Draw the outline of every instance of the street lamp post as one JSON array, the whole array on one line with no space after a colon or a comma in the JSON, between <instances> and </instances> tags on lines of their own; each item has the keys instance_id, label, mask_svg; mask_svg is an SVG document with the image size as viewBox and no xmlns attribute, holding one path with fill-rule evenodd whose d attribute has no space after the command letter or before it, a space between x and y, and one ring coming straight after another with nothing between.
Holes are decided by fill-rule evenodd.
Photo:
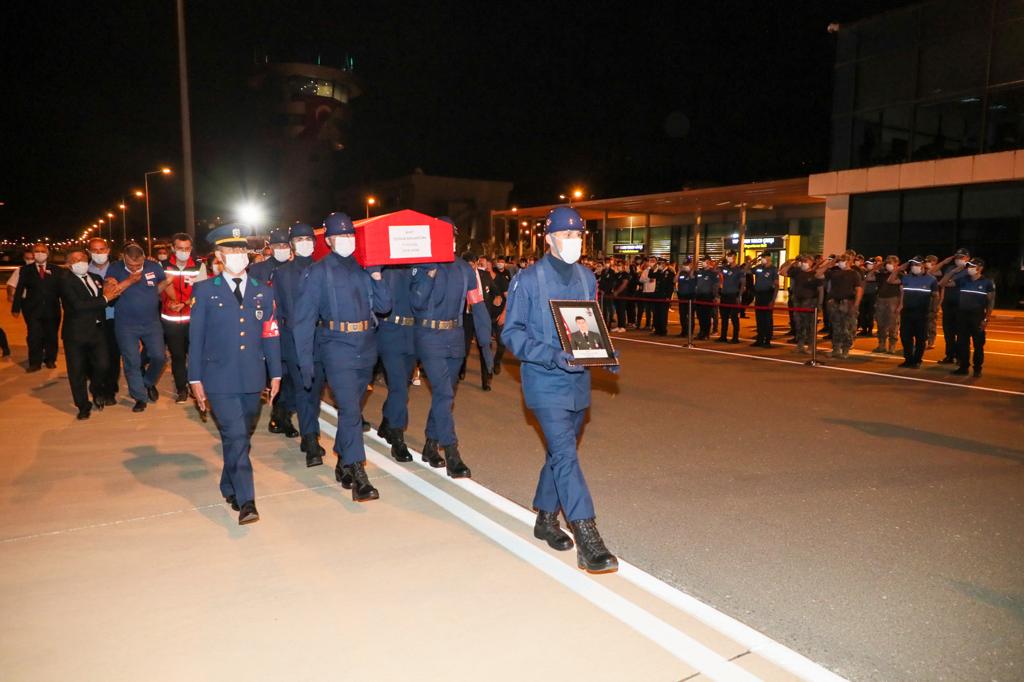
<instances>
[{"instance_id":1,"label":"street lamp post","mask_svg":"<svg viewBox=\"0 0 1024 682\"><path fill-rule=\"evenodd\" d=\"M124 198L122 198L119 207L122 213L122 243L126 242L126 215L127 205Z\"/></svg>"},{"instance_id":2,"label":"street lamp post","mask_svg":"<svg viewBox=\"0 0 1024 682\"><path fill-rule=\"evenodd\" d=\"M144 173L145 198L146 204L147 239L147 255L152 256L151 220L150 215L150 206L148 184L148 176L155 174L160 174L167 175L171 173L170 168L161 168L161 169Z\"/></svg>"},{"instance_id":3,"label":"street lamp post","mask_svg":"<svg viewBox=\"0 0 1024 682\"><path fill-rule=\"evenodd\" d=\"M376 204L376 198L372 196L366 197L366 213L365 217L368 219L370 216L371 205L372 206Z\"/></svg>"}]
</instances>

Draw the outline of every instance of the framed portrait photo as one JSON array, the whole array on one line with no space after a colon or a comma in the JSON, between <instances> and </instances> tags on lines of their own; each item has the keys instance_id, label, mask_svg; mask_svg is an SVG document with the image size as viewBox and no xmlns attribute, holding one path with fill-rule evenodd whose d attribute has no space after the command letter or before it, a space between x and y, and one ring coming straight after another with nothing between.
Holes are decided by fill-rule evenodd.
<instances>
[{"instance_id":1,"label":"framed portrait photo","mask_svg":"<svg viewBox=\"0 0 1024 682\"><path fill-rule=\"evenodd\" d=\"M574 358L573 364L585 366L619 365L604 318L596 301L589 300L551 300L550 304L555 324L563 350L572 354Z\"/></svg>"}]
</instances>

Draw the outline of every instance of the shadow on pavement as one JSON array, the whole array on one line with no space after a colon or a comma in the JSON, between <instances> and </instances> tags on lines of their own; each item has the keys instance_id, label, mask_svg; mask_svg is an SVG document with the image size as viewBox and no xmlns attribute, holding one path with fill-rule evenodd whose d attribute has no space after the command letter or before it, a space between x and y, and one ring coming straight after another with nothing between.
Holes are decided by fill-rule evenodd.
<instances>
[{"instance_id":1,"label":"shadow on pavement","mask_svg":"<svg viewBox=\"0 0 1024 682\"><path fill-rule=\"evenodd\" d=\"M1011 448L993 445L979 441L892 424L880 422L830 418L825 418L824 422L850 427L880 438L897 438L914 441L930 446L948 448L970 453L988 455L1024 464L1024 451Z\"/></svg>"}]
</instances>

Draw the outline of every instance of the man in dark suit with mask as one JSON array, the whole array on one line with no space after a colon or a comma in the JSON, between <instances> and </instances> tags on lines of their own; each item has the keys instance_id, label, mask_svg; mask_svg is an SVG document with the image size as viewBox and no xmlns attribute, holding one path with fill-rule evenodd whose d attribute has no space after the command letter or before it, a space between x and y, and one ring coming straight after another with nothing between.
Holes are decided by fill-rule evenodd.
<instances>
[{"instance_id":1,"label":"man in dark suit with mask","mask_svg":"<svg viewBox=\"0 0 1024 682\"><path fill-rule=\"evenodd\" d=\"M64 271L48 263L49 249L45 243L37 243L33 248L34 262L21 267L12 305L12 314L16 317L23 313L27 328L27 339L29 355L28 372L38 371L44 363L50 369L55 368L58 346L58 333L61 316L59 300L59 281Z\"/></svg>"}]
</instances>

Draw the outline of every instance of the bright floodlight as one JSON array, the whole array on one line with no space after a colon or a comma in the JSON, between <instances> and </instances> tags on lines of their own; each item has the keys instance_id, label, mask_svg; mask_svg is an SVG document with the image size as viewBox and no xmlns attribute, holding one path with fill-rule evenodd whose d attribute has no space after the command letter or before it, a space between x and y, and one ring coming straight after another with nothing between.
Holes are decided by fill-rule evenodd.
<instances>
[{"instance_id":1,"label":"bright floodlight","mask_svg":"<svg viewBox=\"0 0 1024 682\"><path fill-rule=\"evenodd\" d=\"M252 203L246 203L239 206L237 210L237 214L240 221L246 224L253 225L259 224L263 222L265 216L263 210L258 206Z\"/></svg>"}]
</instances>

